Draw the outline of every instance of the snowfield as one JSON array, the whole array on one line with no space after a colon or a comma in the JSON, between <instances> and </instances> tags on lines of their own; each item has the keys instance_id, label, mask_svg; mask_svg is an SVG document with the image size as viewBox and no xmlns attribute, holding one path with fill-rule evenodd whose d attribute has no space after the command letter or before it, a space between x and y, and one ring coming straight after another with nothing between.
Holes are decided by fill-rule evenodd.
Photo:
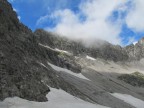
<instances>
[{"instance_id":1,"label":"snowfield","mask_svg":"<svg viewBox=\"0 0 144 108\"><path fill-rule=\"evenodd\" d=\"M111 94L115 97L120 99L127 103L128 103L133 106L137 108L144 108L144 101L141 100L134 97L130 95L117 93L116 93Z\"/></svg>"},{"instance_id":2,"label":"snowfield","mask_svg":"<svg viewBox=\"0 0 144 108\"><path fill-rule=\"evenodd\" d=\"M48 62L48 63L54 70L58 71L65 72L72 75L82 79L89 80L89 79L84 76L80 73L75 73L67 69L56 66Z\"/></svg>"},{"instance_id":3,"label":"snowfield","mask_svg":"<svg viewBox=\"0 0 144 108\"><path fill-rule=\"evenodd\" d=\"M50 87L51 91L47 96L47 97L49 101L47 102L35 102L26 100L16 97L12 98L8 98L6 99L2 102L0 102L0 108L109 108L107 107L96 104L94 104L87 102L86 102L71 95L62 90L58 89L51 88Z\"/></svg>"}]
</instances>

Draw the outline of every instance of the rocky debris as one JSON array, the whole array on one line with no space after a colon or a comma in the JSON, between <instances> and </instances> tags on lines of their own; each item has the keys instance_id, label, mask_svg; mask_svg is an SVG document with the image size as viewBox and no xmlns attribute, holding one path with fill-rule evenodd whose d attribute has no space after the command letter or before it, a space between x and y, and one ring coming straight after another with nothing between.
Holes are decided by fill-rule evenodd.
<instances>
[{"instance_id":1,"label":"rocky debris","mask_svg":"<svg viewBox=\"0 0 144 108\"><path fill-rule=\"evenodd\" d=\"M124 103L123 101L116 98L112 96L111 96L110 92L108 92L109 90L114 91L114 89L117 90L121 91L126 90L124 87L120 86L121 85L117 82L115 82L109 81L111 80L107 78L109 77L104 77L103 75L97 74L98 73L92 70L85 70L87 75L85 76L91 76L89 77L88 78L93 81L84 81L80 79L73 76L71 76L67 74L61 73L59 72L61 77L62 77L68 82L73 85L78 89L84 94L92 100L98 104L113 108L135 108L127 103ZM128 92L132 92L130 91L128 90ZM93 78L95 79L90 79ZM126 91L125 92L126 94Z\"/></svg>"},{"instance_id":2,"label":"rocky debris","mask_svg":"<svg viewBox=\"0 0 144 108\"><path fill-rule=\"evenodd\" d=\"M144 75L138 72L135 72L131 74L124 74L118 77L118 79L119 79L133 86L144 87Z\"/></svg>"}]
</instances>

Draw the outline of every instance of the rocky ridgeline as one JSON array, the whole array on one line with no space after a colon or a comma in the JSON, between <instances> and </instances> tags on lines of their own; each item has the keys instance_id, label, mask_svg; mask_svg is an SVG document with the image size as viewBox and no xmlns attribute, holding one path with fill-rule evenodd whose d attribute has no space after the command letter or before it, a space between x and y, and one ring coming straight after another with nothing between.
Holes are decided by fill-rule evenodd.
<instances>
[{"instance_id":1,"label":"rocky ridgeline","mask_svg":"<svg viewBox=\"0 0 144 108\"><path fill-rule=\"evenodd\" d=\"M48 32L45 31L41 29L37 29L34 34L39 38L39 42L45 45L47 45L53 48L57 48L68 51L72 53L77 56L82 55L80 56L86 55L93 56L91 57L97 58L101 58L107 60L111 60L116 62L120 61L124 62L131 61L139 60L143 58L144 58L144 38L143 38L136 43L135 45L133 44L130 45L125 47L122 47L118 45L113 45L107 42L103 41L101 42L104 44L98 45L101 43L95 43L95 46L91 46L87 47L88 46L83 45L83 43L78 41L73 41L68 39L64 37L61 37L55 34Z\"/></svg>"},{"instance_id":2,"label":"rocky ridgeline","mask_svg":"<svg viewBox=\"0 0 144 108\"><path fill-rule=\"evenodd\" d=\"M113 45L105 41L102 41L103 44L101 45L99 47L99 44L101 44L101 42L100 42L97 44L98 43L94 43L97 45L95 46L92 46L88 47L84 45L83 44L82 42L78 41L73 41L68 39L64 37L60 37L57 35L53 34L49 32L47 32L41 29L39 29L35 31L34 34L39 38L39 42L45 45L47 45L53 48L59 48L59 49L68 51L72 53L77 56L82 55L80 56L86 55L93 56L91 57L97 58L101 58L107 60L112 60L116 62L119 61L126 61L130 58L129 57L126 51L127 50L124 50L121 46L117 45ZM98 47L96 47L96 46L98 45Z\"/></svg>"}]
</instances>

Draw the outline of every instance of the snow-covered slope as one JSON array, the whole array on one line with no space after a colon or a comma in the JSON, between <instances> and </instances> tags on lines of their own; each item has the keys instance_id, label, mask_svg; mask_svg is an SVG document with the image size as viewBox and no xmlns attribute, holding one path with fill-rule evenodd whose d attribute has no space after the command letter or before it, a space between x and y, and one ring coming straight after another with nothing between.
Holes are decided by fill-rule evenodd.
<instances>
[{"instance_id":1,"label":"snow-covered slope","mask_svg":"<svg viewBox=\"0 0 144 108\"><path fill-rule=\"evenodd\" d=\"M8 98L6 99L2 102L0 102L0 108L109 108L107 107L86 102L71 95L62 90L54 89L55 88L50 88L51 92L47 95L49 101L47 102L35 102L26 100L16 97L12 98Z\"/></svg>"},{"instance_id":2,"label":"snow-covered slope","mask_svg":"<svg viewBox=\"0 0 144 108\"><path fill-rule=\"evenodd\" d=\"M111 95L115 96L115 97L120 99L127 103L128 103L137 108L144 108L144 101L141 100L134 97L130 95L117 93L114 93Z\"/></svg>"},{"instance_id":3,"label":"snow-covered slope","mask_svg":"<svg viewBox=\"0 0 144 108\"><path fill-rule=\"evenodd\" d=\"M82 79L89 80L89 79L85 77L85 76L80 73L75 73L67 69L56 66L50 63L48 63L54 70L58 71L65 72L72 75Z\"/></svg>"}]
</instances>

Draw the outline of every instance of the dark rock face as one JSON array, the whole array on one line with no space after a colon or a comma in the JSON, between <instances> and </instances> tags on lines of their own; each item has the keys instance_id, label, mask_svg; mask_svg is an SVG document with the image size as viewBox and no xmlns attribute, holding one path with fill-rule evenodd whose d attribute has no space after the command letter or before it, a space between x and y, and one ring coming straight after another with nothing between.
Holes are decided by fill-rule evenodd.
<instances>
[{"instance_id":1,"label":"dark rock face","mask_svg":"<svg viewBox=\"0 0 144 108\"><path fill-rule=\"evenodd\" d=\"M82 93L69 83L65 82L63 78L59 77L58 76L56 72L46 63L49 62L47 61L56 63L71 69L71 70L75 70L76 72L80 72L80 67L75 63L74 62L71 57L67 57L68 59L66 62L63 57L59 57L59 53L52 50L50 50L39 45L39 41L37 37L32 33L30 29L29 29L21 23L19 21L16 14L13 10L11 6L12 5L7 2L7 0L0 0L0 10L1 8L0 17L0 100L4 100L5 98L10 97L17 96L28 100L37 101L47 101L46 95L50 90L48 86L47 85L52 86L50 87L60 88L75 96L77 96L81 98L86 99L87 97L82 94Z\"/></svg>"},{"instance_id":2,"label":"dark rock face","mask_svg":"<svg viewBox=\"0 0 144 108\"><path fill-rule=\"evenodd\" d=\"M0 100L2 100L8 97L18 96L26 99L40 101L45 101L47 100L45 96L49 90L49 88L41 82L41 78L42 76L41 72L47 76L48 76L47 72L48 71L41 66L36 62L39 60L38 53L40 51L35 39L31 31L26 27L18 21L16 13L13 11L11 5L5 0L0 0L0 9L1 7L2 11L0 14ZM54 75L50 74L49 76L50 78ZM37 48L37 49L34 48L38 47Z\"/></svg>"}]
</instances>

